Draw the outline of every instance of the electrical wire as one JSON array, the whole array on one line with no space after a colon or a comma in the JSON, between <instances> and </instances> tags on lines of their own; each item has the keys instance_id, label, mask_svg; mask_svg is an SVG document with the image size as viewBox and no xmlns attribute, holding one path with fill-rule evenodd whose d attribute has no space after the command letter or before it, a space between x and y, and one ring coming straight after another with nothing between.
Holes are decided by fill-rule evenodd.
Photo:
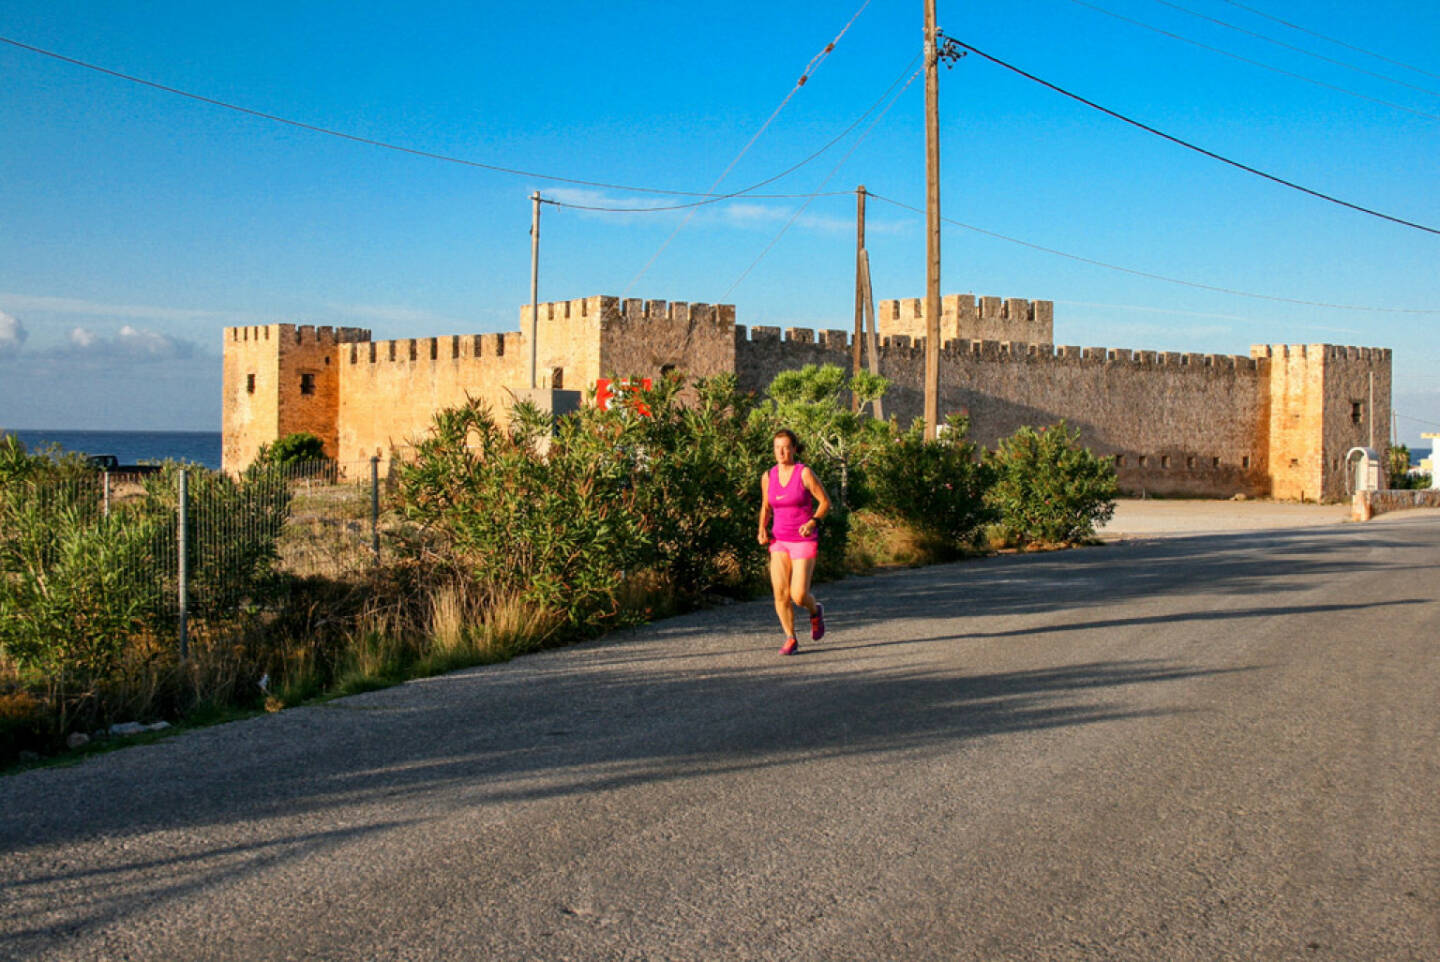
<instances>
[{"instance_id":1,"label":"electrical wire","mask_svg":"<svg viewBox=\"0 0 1440 962\"><path fill-rule=\"evenodd\" d=\"M1231 159L1167 133L1105 107L1017 67L961 41L948 38L958 46L1014 73L1093 109L1180 146L1235 168L1319 199L1375 217L1428 233L1440 235L1440 229L1417 223L1355 204L1304 186Z\"/></svg>"},{"instance_id":2,"label":"electrical wire","mask_svg":"<svg viewBox=\"0 0 1440 962\"><path fill-rule=\"evenodd\" d=\"M1440 115L1430 113L1376 97L1287 70L1222 49L1112 11L1084 0L1070 0L1070 2L1113 18L1219 55L1307 83L1412 114L1439 121Z\"/></svg>"},{"instance_id":3,"label":"electrical wire","mask_svg":"<svg viewBox=\"0 0 1440 962\"><path fill-rule=\"evenodd\" d=\"M741 197L749 199L801 199L852 193L848 191L827 193L819 192L783 194L758 194L752 192L782 178L806 165L827 151L851 132L885 100L911 69L920 57L916 55L881 96L846 128L824 145L804 159L767 179L738 191L710 196L702 200L680 204L645 207L625 207L585 205L549 200L542 200L555 206L588 211L640 213L677 210L701 206Z\"/></svg>"},{"instance_id":4,"label":"electrical wire","mask_svg":"<svg viewBox=\"0 0 1440 962\"><path fill-rule=\"evenodd\" d=\"M1440 80L1440 75L1352 44L1317 32L1233 0L1221 0L1221 1L1255 15L1344 48L1369 56L1384 62Z\"/></svg>"},{"instance_id":5,"label":"electrical wire","mask_svg":"<svg viewBox=\"0 0 1440 962\"><path fill-rule=\"evenodd\" d=\"M1421 315L1440 314L1440 309L1385 308L1366 305L1353 305L1314 301L1264 294L1200 283L1126 267L1074 254L1022 240L942 216L943 221L970 231L1038 251L1086 264L1145 278L1213 292L1267 301L1344 310ZM923 209L867 191L869 197L923 216Z\"/></svg>"},{"instance_id":6,"label":"electrical wire","mask_svg":"<svg viewBox=\"0 0 1440 962\"><path fill-rule=\"evenodd\" d=\"M1188 8L1171 0L1154 0L1154 2L1186 14L1192 17L1211 23L1241 34L1317 60L1407 88L1440 97L1440 91L1410 83L1305 49L1229 22Z\"/></svg>"},{"instance_id":7,"label":"electrical wire","mask_svg":"<svg viewBox=\"0 0 1440 962\"><path fill-rule=\"evenodd\" d=\"M779 115L795 95L833 51L840 40L869 5L872 0L865 0L840 31L820 52L813 56L791 89L772 113L735 157L731 161L712 184L707 193L712 194L734 167ZM653 265L693 217L695 209L691 209L636 275L624 286L621 297L625 296Z\"/></svg>"},{"instance_id":8,"label":"electrical wire","mask_svg":"<svg viewBox=\"0 0 1440 962\"><path fill-rule=\"evenodd\" d=\"M712 193L659 188L588 180L481 162L364 137L296 120L227 102L117 71L73 58L0 35L0 42L24 50L52 59L136 84L249 116L364 145L458 165L539 180L618 191L669 196L700 197L718 196ZM760 184L768 183L777 178L770 178Z\"/></svg>"},{"instance_id":9,"label":"electrical wire","mask_svg":"<svg viewBox=\"0 0 1440 962\"><path fill-rule=\"evenodd\" d=\"M886 106L865 129L848 151L826 176L820 186L824 187L855 152L878 123L900 98L922 71L916 70ZM807 208L813 199L812 197L799 207L770 242L722 295L719 300L723 302L748 275L768 254Z\"/></svg>"}]
</instances>

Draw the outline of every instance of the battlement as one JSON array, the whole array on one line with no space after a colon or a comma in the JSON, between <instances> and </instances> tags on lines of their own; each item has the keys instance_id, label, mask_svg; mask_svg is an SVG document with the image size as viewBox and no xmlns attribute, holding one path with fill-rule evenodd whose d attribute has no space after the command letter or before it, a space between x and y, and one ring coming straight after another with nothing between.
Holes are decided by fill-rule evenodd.
<instances>
[{"instance_id":1,"label":"battlement","mask_svg":"<svg viewBox=\"0 0 1440 962\"><path fill-rule=\"evenodd\" d=\"M224 340L238 344L250 342L272 341L278 345L283 342L289 345L308 345L326 347L345 343L368 342L371 337L371 330L351 327L338 327L273 323L275 324L228 327L224 329Z\"/></svg>"},{"instance_id":2,"label":"battlement","mask_svg":"<svg viewBox=\"0 0 1440 962\"><path fill-rule=\"evenodd\" d=\"M540 321L558 321L595 318L603 326L613 323L632 323L640 321L662 321L671 323L728 325L734 323L735 313L734 305L680 302L668 302L664 300L632 298L623 299L609 294L564 301L542 302L537 305ZM528 328L531 318L531 305L522 305L520 313L521 330Z\"/></svg>"},{"instance_id":3,"label":"battlement","mask_svg":"<svg viewBox=\"0 0 1440 962\"><path fill-rule=\"evenodd\" d=\"M965 295L945 295L941 299L940 337L944 340L988 340L1044 343L1053 342L1053 302L1044 300L1030 301L1024 298ZM925 336L928 324L924 298L881 301L876 318L877 330L880 336L905 335L913 338Z\"/></svg>"},{"instance_id":4,"label":"battlement","mask_svg":"<svg viewBox=\"0 0 1440 962\"><path fill-rule=\"evenodd\" d=\"M1256 371L1264 357L1078 346L986 339L955 338L942 342L942 357L952 360L972 359L1021 363L1055 363L1071 365L1126 365L1142 367ZM792 345L817 346L827 351L850 352L853 340L847 331L735 325L736 343L761 344L780 347ZM924 356L926 338L904 334L894 334L876 339L882 360Z\"/></svg>"},{"instance_id":5,"label":"battlement","mask_svg":"<svg viewBox=\"0 0 1440 962\"><path fill-rule=\"evenodd\" d=\"M1053 302L1042 300L1033 302L1023 298L1003 298L992 296L982 296L978 298L972 294L959 295L946 295L941 298L942 316L952 316L964 319L1001 320L1053 325ZM925 319L925 301L922 297L880 301L877 313L878 325L883 328L886 321Z\"/></svg>"},{"instance_id":6,"label":"battlement","mask_svg":"<svg viewBox=\"0 0 1440 962\"><path fill-rule=\"evenodd\" d=\"M347 356L348 363L352 365L368 363L437 361L445 360L496 358L520 354L525 338L519 332L464 335L373 341L363 344L351 343Z\"/></svg>"},{"instance_id":7,"label":"battlement","mask_svg":"<svg viewBox=\"0 0 1440 962\"><path fill-rule=\"evenodd\" d=\"M1371 363L1389 363L1392 359L1392 350L1388 348L1366 347L1325 344L1273 345L1255 345L1251 347L1251 356L1258 358L1270 358L1340 360L1361 361Z\"/></svg>"}]
</instances>

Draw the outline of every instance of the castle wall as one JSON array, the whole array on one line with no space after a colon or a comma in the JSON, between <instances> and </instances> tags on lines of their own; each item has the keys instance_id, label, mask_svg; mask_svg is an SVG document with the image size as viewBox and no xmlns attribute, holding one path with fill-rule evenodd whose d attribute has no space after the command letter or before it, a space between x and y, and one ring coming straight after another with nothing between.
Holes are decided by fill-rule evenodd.
<instances>
[{"instance_id":1,"label":"castle wall","mask_svg":"<svg viewBox=\"0 0 1440 962\"><path fill-rule=\"evenodd\" d=\"M1267 400L1266 363L1243 357L1018 344L992 341L951 341L941 353L941 413L968 413L971 439L989 448L1022 426L1042 426L1062 420L1081 431L1081 441L1101 456L1114 458L1122 489L1160 494L1257 495L1269 493L1262 422ZM851 364L845 332L801 332L759 328L749 335L737 325L737 371L743 388L762 391L777 371L810 363ZM885 338L879 352L880 372L893 382L885 398L886 412L906 424L923 413L924 343L905 336Z\"/></svg>"},{"instance_id":2,"label":"castle wall","mask_svg":"<svg viewBox=\"0 0 1440 962\"><path fill-rule=\"evenodd\" d=\"M1321 345L1254 347L1250 357L1050 346L1054 310L1050 302L966 296L943 298L947 331L1005 334L1001 337L947 337L941 353L941 412L968 414L973 441L990 448L1019 428L1067 421L1093 451L1114 460L1122 489L1160 494L1273 495L1278 498L1335 500L1349 495L1345 454L1373 438L1383 458L1390 414L1391 356L1389 350ZM531 317L522 307L519 332L371 342L369 330L276 324L225 329L223 455L225 470L243 469L263 445L296 430L321 436L329 455L349 464L408 448L427 433L435 412L478 397L504 422L513 390L529 387ZM732 306L618 299L609 296L539 304L537 387L588 392L599 377L660 377L670 366L696 378L734 371L741 388L761 393L781 370L816 364L851 365L850 336L846 331L738 327ZM905 425L923 412L924 338L923 302L914 299L881 303L879 369L891 382L885 411Z\"/></svg>"},{"instance_id":3,"label":"castle wall","mask_svg":"<svg viewBox=\"0 0 1440 962\"><path fill-rule=\"evenodd\" d=\"M1032 302L1019 298L1003 299L991 296L977 298L971 294L942 296L940 336L942 344L952 340L987 340L1042 344L1053 344L1053 302L1042 300ZM879 337L904 336L921 339L927 336L927 317L924 298L881 301L876 311L876 328Z\"/></svg>"},{"instance_id":4,"label":"castle wall","mask_svg":"<svg viewBox=\"0 0 1440 962\"><path fill-rule=\"evenodd\" d=\"M364 461L375 455L387 461L392 450L404 450L425 436L438 410L463 404L469 396L487 401L501 424L506 420L507 389L518 388L528 377L528 342L518 332L392 340L349 345L339 360L340 407L337 420L338 458L343 462Z\"/></svg>"}]
</instances>

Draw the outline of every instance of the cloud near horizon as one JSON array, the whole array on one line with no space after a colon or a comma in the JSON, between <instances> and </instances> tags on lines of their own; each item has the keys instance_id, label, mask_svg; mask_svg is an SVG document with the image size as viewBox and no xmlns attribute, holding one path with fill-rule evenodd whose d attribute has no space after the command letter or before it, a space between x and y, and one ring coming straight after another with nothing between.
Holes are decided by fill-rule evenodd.
<instances>
[{"instance_id":1,"label":"cloud near horizon","mask_svg":"<svg viewBox=\"0 0 1440 962\"><path fill-rule=\"evenodd\" d=\"M127 324L121 327L116 334L110 336L82 327L76 327L71 330L66 344L40 352L42 356L63 358L128 360L135 361L155 361L188 359L199 353L196 345L191 341L166 335L155 331L137 328Z\"/></svg>"},{"instance_id":2,"label":"cloud near horizon","mask_svg":"<svg viewBox=\"0 0 1440 962\"><path fill-rule=\"evenodd\" d=\"M19 353L28 337L28 332L20 321L15 317L0 310L0 358L13 356Z\"/></svg>"}]
</instances>

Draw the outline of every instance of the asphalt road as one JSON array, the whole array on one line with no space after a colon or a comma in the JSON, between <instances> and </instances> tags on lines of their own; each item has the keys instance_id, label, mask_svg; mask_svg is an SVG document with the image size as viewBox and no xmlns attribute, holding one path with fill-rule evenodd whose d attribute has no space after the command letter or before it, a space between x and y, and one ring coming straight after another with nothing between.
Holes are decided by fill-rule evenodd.
<instances>
[{"instance_id":1,"label":"asphalt road","mask_svg":"<svg viewBox=\"0 0 1440 962\"><path fill-rule=\"evenodd\" d=\"M1440 959L1440 519L1417 520L1153 540L891 573L822 587L833 634L787 660L767 602L697 613L569 649L198 732L59 768L0 778L0 957L32 959Z\"/></svg>"}]
</instances>

